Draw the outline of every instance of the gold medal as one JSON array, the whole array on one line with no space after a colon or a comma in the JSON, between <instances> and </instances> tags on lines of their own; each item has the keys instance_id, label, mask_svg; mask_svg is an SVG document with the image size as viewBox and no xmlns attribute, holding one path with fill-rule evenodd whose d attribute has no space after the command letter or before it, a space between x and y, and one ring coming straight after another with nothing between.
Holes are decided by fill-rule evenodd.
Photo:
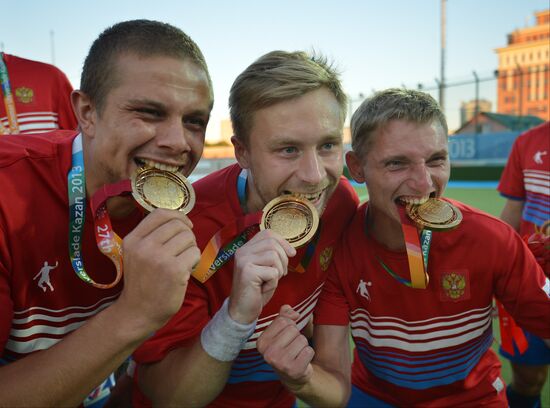
<instances>
[{"instance_id":1,"label":"gold medal","mask_svg":"<svg viewBox=\"0 0 550 408\"><path fill-rule=\"evenodd\" d=\"M192 185L182 174L147 167L138 169L138 171L131 176L132 190L132 194L135 200L144 208L150 212L157 208L171 209L181 211L186 214L190 212L195 203L195 194Z\"/></svg>"},{"instance_id":2,"label":"gold medal","mask_svg":"<svg viewBox=\"0 0 550 408\"><path fill-rule=\"evenodd\" d=\"M305 244L312 239L316 232L319 225L319 218L317 210L307 199L303 199L294 195L283 195L272 200L264 207L262 217L260 224L260 230L271 229L278 233L290 243L293 247L297 248Z\"/></svg>"},{"instance_id":3,"label":"gold medal","mask_svg":"<svg viewBox=\"0 0 550 408\"><path fill-rule=\"evenodd\" d=\"M431 198L424 203L419 205L415 204L408 204L406 207L407 216L421 227L433 230L449 230L458 226L462 220L462 214L457 207L446 201L434 198Z\"/></svg>"}]
</instances>

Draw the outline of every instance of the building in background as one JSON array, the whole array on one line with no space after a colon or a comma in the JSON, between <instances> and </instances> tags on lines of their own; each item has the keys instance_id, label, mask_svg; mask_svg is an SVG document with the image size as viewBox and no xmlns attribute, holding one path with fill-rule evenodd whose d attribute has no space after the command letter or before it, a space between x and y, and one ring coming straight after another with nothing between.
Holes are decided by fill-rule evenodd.
<instances>
[{"instance_id":1,"label":"building in background","mask_svg":"<svg viewBox=\"0 0 550 408\"><path fill-rule=\"evenodd\" d=\"M468 121L473 118L476 113L485 112L492 112L492 104L490 101L483 99L476 100L472 100L467 102L462 102L460 110L460 126L464 125Z\"/></svg>"},{"instance_id":2,"label":"building in background","mask_svg":"<svg viewBox=\"0 0 550 408\"><path fill-rule=\"evenodd\" d=\"M535 12L536 25L516 30L508 35L508 46L495 49L499 59L498 71L497 112L502 114L523 115L531 115L536 116L546 121L550 119L550 103L549 99L550 75L550 8L548 10Z\"/></svg>"},{"instance_id":3,"label":"building in background","mask_svg":"<svg viewBox=\"0 0 550 408\"><path fill-rule=\"evenodd\" d=\"M489 134L505 132L515 132L519 133L538 125L544 122L544 120L534 115L527 115L521 116L501 114L486 112L480 112L478 115L473 117L459 128L454 134Z\"/></svg>"}]
</instances>

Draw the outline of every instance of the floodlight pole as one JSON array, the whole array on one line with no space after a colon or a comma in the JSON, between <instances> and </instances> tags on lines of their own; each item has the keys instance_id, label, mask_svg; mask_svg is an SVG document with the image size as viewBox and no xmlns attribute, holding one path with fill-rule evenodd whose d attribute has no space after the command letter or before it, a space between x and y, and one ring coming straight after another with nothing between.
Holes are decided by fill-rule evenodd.
<instances>
[{"instance_id":1,"label":"floodlight pole","mask_svg":"<svg viewBox=\"0 0 550 408\"><path fill-rule=\"evenodd\" d=\"M439 91L439 103L442 111L444 112L445 100L445 62L446 40L446 0L441 0L441 57Z\"/></svg>"},{"instance_id":2,"label":"floodlight pole","mask_svg":"<svg viewBox=\"0 0 550 408\"><path fill-rule=\"evenodd\" d=\"M475 132L476 136L479 132L480 133L478 128L479 126L478 122L479 106L479 79L477 73L473 70L473 75L475 79L475 105L474 118Z\"/></svg>"}]
</instances>

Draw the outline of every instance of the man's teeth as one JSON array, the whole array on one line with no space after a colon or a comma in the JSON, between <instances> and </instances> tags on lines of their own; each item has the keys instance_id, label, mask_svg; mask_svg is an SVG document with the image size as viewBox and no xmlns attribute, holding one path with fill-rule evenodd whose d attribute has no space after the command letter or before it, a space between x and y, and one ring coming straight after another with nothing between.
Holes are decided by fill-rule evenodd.
<instances>
[{"instance_id":1,"label":"man's teeth","mask_svg":"<svg viewBox=\"0 0 550 408\"><path fill-rule=\"evenodd\" d=\"M165 171L173 172L177 172L180 168L180 166L176 166L163 163L161 163L146 159L141 160L146 166L150 167Z\"/></svg>"},{"instance_id":2,"label":"man's teeth","mask_svg":"<svg viewBox=\"0 0 550 408\"><path fill-rule=\"evenodd\" d=\"M323 192L323 191L320 192L307 194L301 193L300 192L299 196L304 198L310 201L314 201L318 200L321 196Z\"/></svg>"},{"instance_id":3,"label":"man's teeth","mask_svg":"<svg viewBox=\"0 0 550 408\"><path fill-rule=\"evenodd\" d=\"M427 196L425 197L400 197L399 200L404 203L407 204L412 204L419 205L425 203L430 198Z\"/></svg>"}]
</instances>

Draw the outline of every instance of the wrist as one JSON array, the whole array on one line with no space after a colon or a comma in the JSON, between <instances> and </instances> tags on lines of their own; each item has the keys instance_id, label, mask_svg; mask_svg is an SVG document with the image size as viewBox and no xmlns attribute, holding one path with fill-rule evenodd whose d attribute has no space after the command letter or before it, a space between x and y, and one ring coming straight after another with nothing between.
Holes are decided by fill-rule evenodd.
<instances>
[{"instance_id":1,"label":"wrist","mask_svg":"<svg viewBox=\"0 0 550 408\"><path fill-rule=\"evenodd\" d=\"M226 299L227 304L227 308L229 316L232 320L240 324L249 325L257 320L257 316L249 317L248 313L242 314L237 305L233 302L231 297Z\"/></svg>"},{"instance_id":2,"label":"wrist","mask_svg":"<svg viewBox=\"0 0 550 408\"><path fill-rule=\"evenodd\" d=\"M282 381L286 388L294 394L300 394L305 392L308 388L308 381L305 379L293 379L283 378Z\"/></svg>"},{"instance_id":3,"label":"wrist","mask_svg":"<svg viewBox=\"0 0 550 408\"><path fill-rule=\"evenodd\" d=\"M125 340L129 342L137 342L140 344L153 334L162 325L154 324L149 320L143 317L141 314L131 310L122 303L120 299L116 301L103 312L109 315L108 321L113 324L113 329L115 333L120 333L119 337L123 336Z\"/></svg>"},{"instance_id":4,"label":"wrist","mask_svg":"<svg viewBox=\"0 0 550 408\"><path fill-rule=\"evenodd\" d=\"M300 376L292 377L284 374L280 372L277 372L282 382L288 389L294 393L298 393L300 392L307 391L311 385L311 381L313 372L313 367L310 363L303 374Z\"/></svg>"},{"instance_id":5,"label":"wrist","mask_svg":"<svg viewBox=\"0 0 550 408\"><path fill-rule=\"evenodd\" d=\"M205 352L215 359L221 361L233 361L237 356L248 339L254 332L256 324L256 320L247 324L243 324L236 321L230 316L228 306L229 301L226 299L222 306L202 331L200 337L201 345Z\"/></svg>"}]
</instances>

